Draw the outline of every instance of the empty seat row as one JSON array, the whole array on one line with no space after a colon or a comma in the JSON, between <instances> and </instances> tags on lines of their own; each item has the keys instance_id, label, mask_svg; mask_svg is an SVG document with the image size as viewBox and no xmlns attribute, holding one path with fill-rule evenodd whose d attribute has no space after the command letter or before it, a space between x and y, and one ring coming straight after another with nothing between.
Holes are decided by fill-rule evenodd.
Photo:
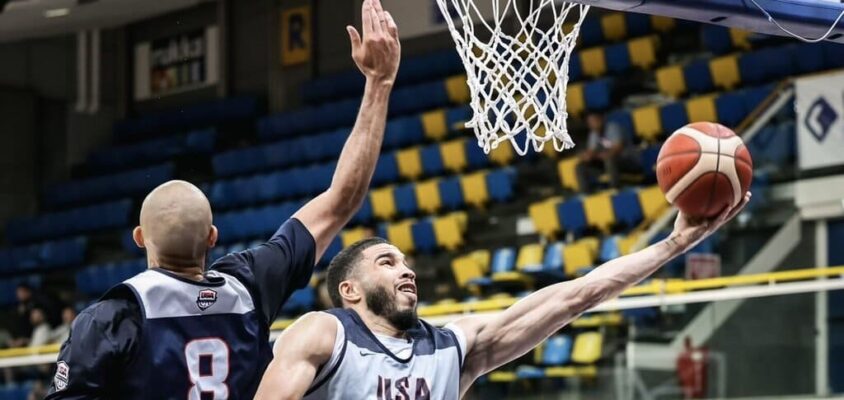
<instances>
[{"instance_id":1,"label":"empty seat row","mask_svg":"<svg viewBox=\"0 0 844 400\"><path fill-rule=\"evenodd\" d=\"M114 129L115 139L120 141L137 139L185 129L204 128L220 123L254 118L260 110L257 98L244 96L231 98L179 108L171 111L124 120L115 124Z\"/></svg>"},{"instance_id":2,"label":"empty seat row","mask_svg":"<svg viewBox=\"0 0 844 400\"><path fill-rule=\"evenodd\" d=\"M99 296L115 285L144 271L147 269L147 260L144 258L89 266L77 272L76 277L76 286L79 291L90 296Z\"/></svg>"},{"instance_id":3,"label":"empty seat row","mask_svg":"<svg viewBox=\"0 0 844 400\"><path fill-rule=\"evenodd\" d=\"M360 99L355 98L341 100L272 115L259 119L257 123L257 129L259 136L266 139L295 136L310 132L337 128L352 125L356 119L360 105ZM394 90L390 98L389 112L391 116L402 115L432 109L450 104L464 104L469 102L469 93L465 75L458 75L443 80L408 86Z\"/></svg>"},{"instance_id":4,"label":"empty seat row","mask_svg":"<svg viewBox=\"0 0 844 400\"><path fill-rule=\"evenodd\" d=\"M582 23L579 35L579 46L592 46L656 32L667 32L673 30L676 25L676 20L667 17L657 16L652 16L636 13L611 12L593 17L591 13Z\"/></svg>"},{"instance_id":5,"label":"empty seat row","mask_svg":"<svg viewBox=\"0 0 844 400\"><path fill-rule=\"evenodd\" d=\"M513 190L515 171L511 169L503 169L492 171L482 171L466 175L426 181L376 189L370 192L370 198L373 217L383 220L391 220L396 217L412 217L421 212L428 214L433 214L443 210L455 210L467 205L482 207L491 201L498 203L509 201L513 196Z\"/></svg>"},{"instance_id":6,"label":"empty seat row","mask_svg":"<svg viewBox=\"0 0 844 400\"><path fill-rule=\"evenodd\" d=\"M6 230L6 239L13 244L58 238L106 229L126 227L130 224L130 213L132 209L131 199L113 202L100 204L65 211L43 214L38 216L12 219L8 222Z\"/></svg>"},{"instance_id":7,"label":"empty seat row","mask_svg":"<svg viewBox=\"0 0 844 400\"><path fill-rule=\"evenodd\" d=\"M216 141L216 129L203 129L189 132L183 135L174 136L156 139L130 144L107 147L96 151L88 156L87 165L96 170L118 169L136 166L148 165L167 161L177 156L185 154L207 154L213 152Z\"/></svg>"},{"instance_id":8,"label":"empty seat row","mask_svg":"<svg viewBox=\"0 0 844 400\"><path fill-rule=\"evenodd\" d=\"M338 157L352 129L350 126L320 133L258 146L219 153L212 160L215 172L219 176L229 176L269 169L321 161ZM459 124L469 119L471 110L467 105L451 108L433 110L419 115L393 118L388 121L382 148L388 150L417 144L426 139L437 141L441 140Z\"/></svg>"},{"instance_id":9,"label":"empty seat row","mask_svg":"<svg viewBox=\"0 0 844 400\"><path fill-rule=\"evenodd\" d=\"M613 45L594 47L574 52L571 56L569 66L569 80L573 82L586 78L593 78L600 77L610 74L617 74L631 69L635 67L648 70L656 66L658 62L658 52L660 45L659 37L655 35L649 35Z\"/></svg>"},{"instance_id":10,"label":"empty seat row","mask_svg":"<svg viewBox=\"0 0 844 400\"><path fill-rule=\"evenodd\" d=\"M17 383L12 383L0 385L0 400L26 400L32 397L28 396L34 387L34 382L30 381L29 382Z\"/></svg>"},{"instance_id":11,"label":"empty seat row","mask_svg":"<svg viewBox=\"0 0 844 400\"><path fill-rule=\"evenodd\" d=\"M487 156L472 138L460 137L455 139L422 147L413 147L380 155L371 183L376 186L394 183L401 179L414 180L424 177L440 176L446 173L458 173L485 167L493 163L504 166L514 160L513 148L507 144L500 146ZM208 196L214 206L222 209L247 206L275 200L297 198L318 193L329 187L336 167L335 160L326 163L240 178L221 180L211 183L208 189Z\"/></svg>"},{"instance_id":12,"label":"empty seat row","mask_svg":"<svg viewBox=\"0 0 844 400\"><path fill-rule=\"evenodd\" d=\"M757 50L749 52L726 55L710 59L696 60L684 65L673 65L659 69L656 74L658 86L661 92L669 96L678 97L687 93L705 93L717 88L726 90L730 90L743 85L752 85L776 81L792 75L810 73L822 70L844 67L844 45L830 42L817 44L809 43L794 44Z\"/></svg>"},{"instance_id":13,"label":"empty seat row","mask_svg":"<svg viewBox=\"0 0 844 400\"><path fill-rule=\"evenodd\" d=\"M463 65L458 54L452 49L442 50L419 56L404 59L396 77L396 87L445 77L464 72ZM310 81L303 85L301 92L305 102L311 104L328 101L334 99L362 95L365 81L363 75L355 69L319 78Z\"/></svg>"},{"instance_id":14,"label":"empty seat row","mask_svg":"<svg viewBox=\"0 0 844 400\"><path fill-rule=\"evenodd\" d=\"M175 167L171 162L162 165L91 178L70 181L54 185L45 190L43 200L48 207L54 207L75 204L84 204L104 200L143 194L160 184L174 178Z\"/></svg>"},{"instance_id":15,"label":"empty seat row","mask_svg":"<svg viewBox=\"0 0 844 400\"><path fill-rule=\"evenodd\" d=\"M446 215L418 220L410 219L392 223L379 225L376 232L379 236L387 239L403 252L408 253L431 253L438 249L455 250L464 244L464 237L467 227L467 216L465 212L456 212Z\"/></svg>"},{"instance_id":16,"label":"empty seat row","mask_svg":"<svg viewBox=\"0 0 844 400\"><path fill-rule=\"evenodd\" d=\"M293 215L304 203L293 201L285 203L229 212L216 215L214 222L219 231L219 243L228 244L240 241L261 238L269 238L279 227L282 223Z\"/></svg>"},{"instance_id":17,"label":"empty seat row","mask_svg":"<svg viewBox=\"0 0 844 400\"><path fill-rule=\"evenodd\" d=\"M0 306L6 306L15 304L17 302L16 291L17 286L21 284L25 284L36 290L41 287L42 279L41 275L31 275L31 276L0 279Z\"/></svg>"},{"instance_id":18,"label":"empty seat row","mask_svg":"<svg viewBox=\"0 0 844 400\"><path fill-rule=\"evenodd\" d=\"M644 141L653 142L683 126L692 122L705 121L718 122L729 127L736 126L753 111L774 91L775 84L763 85L765 86L751 87L736 91L699 96L683 101L672 102L667 104L640 107L632 110L615 112L608 116L608 120L612 120L623 125L629 132L633 132Z\"/></svg>"},{"instance_id":19,"label":"empty seat row","mask_svg":"<svg viewBox=\"0 0 844 400\"><path fill-rule=\"evenodd\" d=\"M88 242L86 237L78 237L76 238L47 242L31 245L0 249L0 272L21 272L29 269L47 267L64 267L81 265L84 261Z\"/></svg>"},{"instance_id":20,"label":"empty seat row","mask_svg":"<svg viewBox=\"0 0 844 400\"><path fill-rule=\"evenodd\" d=\"M752 32L736 28L730 28L718 25L703 24L701 27L701 41L704 48L716 54L724 54L735 49L748 50L752 47L751 42L751 38Z\"/></svg>"},{"instance_id":21,"label":"empty seat row","mask_svg":"<svg viewBox=\"0 0 844 400\"><path fill-rule=\"evenodd\" d=\"M636 189L628 189L616 192L605 192L583 197L579 196L566 199L555 197L529 205L529 214L538 233L550 238L556 237L563 231L572 233L577 236L584 234L589 227L606 233L616 228L630 229L634 228L644 220L651 221L658 217L669 206L658 186Z\"/></svg>"}]
</instances>

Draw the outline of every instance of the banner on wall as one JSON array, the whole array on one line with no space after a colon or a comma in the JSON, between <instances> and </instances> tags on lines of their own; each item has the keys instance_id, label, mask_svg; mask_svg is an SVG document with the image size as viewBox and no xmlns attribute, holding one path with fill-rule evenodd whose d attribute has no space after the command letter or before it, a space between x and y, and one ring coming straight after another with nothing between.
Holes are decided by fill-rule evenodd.
<instances>
[{"instance_id":1,"label":"banner on wall","mask_svg":"<svg viewBox=\"0 0 844 400\"><path fill-rule=\"evenodd\" d=\"M309 62L311 57L312 43L312 31L311 10L309 6L302 6L281 11L280 25L281 49L281 61L283 66L290 66Z\"/></svg>"},{"instance_id":2,"label":"banner on wall","mask_svg":"<svg viewBox=\"0 0 844 400\"><path fill-rule=\"evenodd\" d=\"M798 153L798 162L801 170L844 165L844 107L844 72L799 79L795 82L796 97L795 99Z\"/></svg>"},{"instance_id":3,"label":"banner on wall","mask_svg":"<svg viewBox=\"0 0 844 400\"><path fill-rule=\"evenodd\" d=\"M213 85L218 82L218 30L216 26L210 26L202 29L173 36L136 44L134 51L135 100L143 100L183 92Z\"/></svg>"},{"instance_id":4,"label":"banner on wall","mask_svg":"<svg viewBox=\"0 0 844 400\"><path fill-rule=\"evenodd\" d=\"M400 36L404 39L428 35L429 34L447 31L448 27L436 0L382 0L383 7L390 12L399 27ZM476 0L475 5L480 13L489 21L493 15L493 0ZM504 8L505 0L494 0L499 1L502 10ZM451 0L447 1L451 5Z\"/></svg>"}]
</instances>

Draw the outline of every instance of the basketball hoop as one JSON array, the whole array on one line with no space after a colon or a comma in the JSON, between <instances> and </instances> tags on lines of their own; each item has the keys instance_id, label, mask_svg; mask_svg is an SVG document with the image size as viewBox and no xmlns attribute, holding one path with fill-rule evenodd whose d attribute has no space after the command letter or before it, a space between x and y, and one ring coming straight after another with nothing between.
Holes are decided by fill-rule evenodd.
<instances>
[{"instance_id":1,"label":"basketball hoop","mask_svg":"<svg viewBox=\"0 0 844 400\"><path fill-rule=\"evenodd\" d=\"M479 145L487 153L496 148L505 140L509 140L518 154L525 155L531 146L538 153L550 140L558 152L575 146L567 131L566 93L569 69L569 58L575 45L581 25L590 6L557 0L530 0L528 10L519 10L518 0L437 0L467 72L467 83L470 89L473 118L465 125L474 129ZM506 32L505 19L512 14L512 34ZM571 13L573 22L565 23ZM488 40L480 38L489 36Z\"/></svg>"}]
</instances>

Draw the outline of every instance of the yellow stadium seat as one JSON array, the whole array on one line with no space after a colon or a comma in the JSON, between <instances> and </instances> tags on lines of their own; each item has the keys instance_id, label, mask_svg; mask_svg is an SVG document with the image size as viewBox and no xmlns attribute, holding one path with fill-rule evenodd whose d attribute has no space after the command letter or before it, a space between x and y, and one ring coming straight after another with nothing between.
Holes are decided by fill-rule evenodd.
<instances>
[{"instance_id":1,"label":"yellow stadium seat","mask_svg":"<svg viewBox=\"0 0 844 400\"><path fill-rule=\"evenodd\" d=\"M632 234L631 235L620 237L617 243L618 245L619 251L621 255L626 255L631 253L634 245L638 242L639 238L638 235Z\"/></svg>"},{"instance_id":2,"label":"yellow stadium seat","mask_svg":"<svg viewBox=\"0 0 844 400\"><path fill-rule=\"evenodd\" d=\"M465 233L468 227L468 214L464 211L456 211L458 212L453 212L448 215L455 219L458 225L459 229L461 233Z\"/></svg>"},{"instance_id":3,"label":"yellow stadium seat","mask_svg":"<svg viewBox=\"0 0 844 400\"><path fill-rule=\"evenodd\" d=\"M417 201L419 209L429 214L434 214L441 208L441 199L438 185L439 181L438 179L434 179L418 183L414 187Z\"/></svg>"},{"instance_id":4,"label":"yellow stadium seat","mask_svg":"<svg viewBox=\"0 0 844 400\"><path fill-rule=\"evenodd\" d=\"M449 129L447 125L446 113L444 109L439 109L424 113L423 113L421 118L424 132L426 137L434 141L440 141L448 135Z\"/></svg>"},{"instance_id":5,"label":"yellow stadium seat","mask_svg":"<svg viewBox=\"0 0 844 400\"><path fill-rule=\"evenodd\" d=\"M705 95L707 96L702 96L691 99L686 102L686 106L689 122L699 122L703 121L716 122L718 121L715 103L715 96L711 95Z\"/></svg>"},{"instance_id":6,"label":"yellow stadium seat","mask_svg":"<svg viewBox=\"0 0 844 400\"><path fill-rule=\"evenodd\" d=\"M631 63L635 66L645 69L649 69L656 65L657 61L657 49L659 41L657 36L648 36L632 40L628 44L628 49L631 56Z\"/></svg>"},{"instance_id":7,"label":"yellow stadium seat","mask_svg":"<svg viewBox=\"0 0 844 400\"><path fill-rule=\"evenodd\" d=\"M477 250L470 253L467 256L475 260L481 268L483 274L487 274L489 271L491 259L491 255L489 250L481 249L482 250Z\"/></svg>"},{"instance_id":8,"label":"yellow stadium seat","mask_svg":"<svg viewBox=\"0 0 844 400\"><path fill-rule=\"evenodd\" d=\"M516 267L518 270L531 269L541 269L543 262L543 255L544 249L541 244L527 244L520 248L517 256Z\"/></svg>"},{"instance_id":9,"label":"yellow stadium seat","mask_svg":"<svg viewBox=\"0 0 844 400\"><path fill-rule=\"evenodd\" d=\"M646 106L632 110L632 117L636 135L648 142L653 142L662 134L663 130L658 106Z\"/></svg>"},{"instance_id":10,"label":"yellow stadium seat","mask_svg":"<svg viewBox=\"0 0 844 400\"><path fill-rule=\"evenodd\" d=\"M730 33L731 39L734 47L745 50L750 50L752 46L748 39L751 33L751 32L744 30L735 28L731 28Z\"/></svg>"},{"instance_id":11,"label":"yellow stadium seat","mask_svg":"<svg viewBox=\"0 0 844 400\"><path fill-rule=\"evenodd\" d=\"M600 245L600 240L595 237L585 237L575 242L577 243L584 244L590 252L591 256L594 260L597 256Z\"/></svg>"},{"instance_id":12,"label":"yellow stadium seat","mask_svg":"<svg viewBox=\"0 0 844 400\"><path fill-rule=\"evenodd\" d=\"M466 145L466 141L463 137L440 144L440 149L443 162L445 169L451 172L460 172L464 170L467 165L465 145Z\"/></svg>"},{"instance_id":13,"label":"yellow stadium seat","mask_svg":"<svg viewBox=\"0 0 844 400\"><path fill-rule=\"evenodd\" d=\"M601 24L604 38L613 41L617 41L626 37L627 35L627 29L625 15L622 13L611 13L603 16L601 19Z\"/></svg>"},{"instance_id":14,"label":"yellow stadium seat","mask_svg":"<svg viewBox=\"0 0 844 400\"><path fill-rule=\"evenodd\" d=\"M661 32L666 32L674 29L676 25L676 21L673 18L653 15L651 18L651 24L656 31Z\"/></svg>"},{"instance_id":15,"label":"yellow stadium seat","mask_svg":"<svg viewBox=\"0 0 844 400\"><path fill-rule=\"evenodd\" d=\"M407 149L396 152L396 157L399 171L399 175L409 180L415 180L423 174L420 151L419 146Z\"/></svg>"},{"instance_id":16,"label":"yellow stadium seat","mask_svg":"<svg viewBox=\"0 0 844 400\"><path fill-rule=\"evenodd\" d=\"M638 194L644 218L649 221L652 221L659 217L661 214L669 205L665 197L660 188L656 185L639 190Z\"/></svg>"},{"instance_id":17,"label":"yellow stadium seat","mask_svg":"<svg viewBox=\"0 0 844 400\"><path fill-rule=\"evenodd\" d=\"M434 230L438 245L449 250L455 250L464 244L463 233L460 224L459 217L455 215L449 215L441 217L435 218L433 222Z\"/></svg>"},{"instance_id":18,"label":"yellow stadium seat","mask_svg":"<svg viewBox=\"0 0 844 400\"><path fill-rule=\"evenodd\" d=\"M579 83L569 84L567 89L566 100L566 109L569 114L575 116L582 114L585 109L585 98L583 84Z\"/></svg>"},{"instance_id":19,"label":"yellow stadium seat","mask_svg":"<svg viewBox=\"0 0 844 400\"><path fill-rule=\"evenodd\" d=\"M597 362L601 357L603 341L602 335L597 332L586 332L580 334L576 337L571 356L572 361L582 364L591 364Z\"/></svg>"},{"instance_id":20,"label":"yellow stadium seat","mask_svg":"<svg viewBox=\"0 0 844 400\"><path fill-rule=\"evenodd\" d=\"M561 197L552 197L554 198L531 204L528 211L537 232L547 238L554 238L560 231L559 217L557 211L557 204L563 201Z\"/></svg>"},{"instance_id":21,"label":"yellow stadium seat","mask_svg":"<svg viewBox=\"0 0 844 400\"><path fill-rule=\"evenodd\" d=\"M566 245L563 249L563 258L566 276L576 276L581 269L592 267L595 261L594 253L589 244L589 243L579 241L572 244Z\"/></svg>"},{"instance_id":22,"label":"yellow stadium seat","mask_svg":"<svg viewBox=\"0 0 844 400\"><path fill-rule=\"evenodd\" d=\"M579 187L577 179L576 170L577 166L580 162L579 158L575 156L576 157L571 157L561 160L558 164L558 170L562 187L576 191L579 191Z\"/></svg>"},{"instance_id":23,"label":"yellow stadium seat","mask_svg":"<svg viewBox=\"0 0 844 400\"><path fill-rule=\"evenodd\" d=\"M594 48L587 49L580 52L580 57L582 65L582 70L585 75L591 77L599 77L605 75L607 70L605 54L605 51L603 47L592 47Z\"/></svg>"},{"instance_id":24,"label":"yellow stadium seat","mask_svg":"<svg viewBox=\"0 0 844 400\"><path fill-rule=\"evenodd\" d=\"M512 145L508 140L499 144L497 148L491 150L488 157L493 162L498 165L509 165L512 161L514 157L514 151Z\"/></svg>"},{"instance_id":25,"label":"yellow stadium seat","mask_svg":"<svg viewBox=\"0 0 844 400\"><path fill-rule=\"evenodd\" d=\"M719 87L726 90L731 90L739 84L741 79L739 70L737 54L736 54L716 58L710 61L710 73L714 84Z\"/></svg>"},{"instance_id":26,"label":"yellow stadium seat","mask_svg":"<svg viewBox=\"0 0 844 400\"><path fill-rule=\"evenodd\" d=\"M359 241L371 236L370 232L367 228L361 227L345 230L341 234L341 241L344 248L349 246Z\"/></svg>"},{"instance_id":27,"label":"yellow stadium seat","mask_svg":"<svg viewBox=\"0 0 844 400\"><path fill-rule=\"evenodd\" d=\"M591 226L596 227L605 233L609 233L610 229L616 222L611 200L610 193L607 192L588 196L583 199L583 204L587 223Z\"/></svg>"},{"instance_id":28,"label":"yellow stadium seat","mask_svg":"<svg viewBox=\"0 0 844 400\"><path fill-rule=\"evenodd\" d=\"M397 214L395 200L393 192L394 189L391 185L383 188L371 190L370 195L372 204L373 214L375 217L383 220L390 220Z\"/></svg>"},{"instance_id":29,"label":"yellow stadium seat","mask_svg":"<svg viewBox=\"0 0 844 400\"><path fill-rule=\"evenodd\" d=\"M458 287L464 288L471 280L483 277L485 274L477 260L467 254L466 256L458 257L453 260L451 264L454 277Z\"/></svg>"},{"instance_id":30,"label":"yellow stadium seat","mask_svg":"<svg viewBox=\"0 0 844 400\"><path fill-rule=\"evenodd\" d=\"M414 245L411 228L415 220L405 220L388 225L387 230L387 239L401 251L407 253L414 251Z\"/></svg>"},{"instance_id":31,"label":"yellow stadium seat","mask_svg":"<svg viewBox=\"0 0 844 400\"><path fill-rule=\"evenodd\" d=\"M676 65L667 67L658 69L656 73L657 84L661 93L675 98L679 97L687 91L685 80L685 76L681 65Z\"/></svg>"},{"instance_id":32,"label":"yellow stadium seat","mask_svg":"<svg viewBox=\"0 0 844 400\"><path fill-rule=\"evenodd\" d=\"M462 176L460 179L461 188L463 192L465 202L476 207L481 207L485 205L489 199L486 180L486 174L488 173L482 171Z\"/></svg>"},{"instance_id":33,"label":"yellow stadium seat","mask_svg":"<svg viewBox=\"0 0 844 400\"><path fill-rule=\"evenodd\" d=\"M464 104L469 102L470 98L470 93L468 88L466 75L458 75L447 78L445 82L447 94L451 102L459 104Z\"/></svg>"}]
</instances>

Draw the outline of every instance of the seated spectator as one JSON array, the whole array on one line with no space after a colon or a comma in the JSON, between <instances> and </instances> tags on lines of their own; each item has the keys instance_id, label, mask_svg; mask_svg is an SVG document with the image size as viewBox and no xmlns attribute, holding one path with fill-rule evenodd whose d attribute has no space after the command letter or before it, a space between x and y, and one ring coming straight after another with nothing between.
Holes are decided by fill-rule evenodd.
<instances>
[{"instance_id":1,"label":"seated spectator","mask_svg":"<svg viewBox=\"0 0 844 400\"><path fill-rule=\"evenodd\" d=\"M29 341L29 346L32 347L42 346L48 344L50 341L52 331L46 317L45 311L41 307L36 307L31 310L30 321L33 327L32 335Z\"/></svg>"},{"instance_id":2,"label":"seated spectator","mask_svg":"<svg viewBox=\"0 0 844 400\"><path fill-rule=\"evenodd\" d=\"M33 327L30 321L31 315L31 311L34 307L34 302L32 288L24 283L20 283L16 289L16 296L18 303L14 311L12 326L10 332L12 339L8 342L10 347L23 347L27 345L32 333Z\"/></svg>"},{"instance_id":3,"label":"seated spectator","mask_svg":"<svg viewBox=\"0 0 844 400\"><path fill-rule=\"evenodd\" d=\"M576 169L578 183L581 191L585 193L592 193L594 189L594 184L603 173L608 173L610 186L616 189L619 185L619 177L621 173L632 173L641 172L641 166L639 160L638 151L631 143L628 134L621 125L613 122L606 122L602 113L592 112L586 116L586 121L589 132L586 149L580 153L581 160Z\"/></svg>"},{"instance_id":4,"label":"seated spectator","mask_svg":"<svg viewBox=\"0 0 844 400\"><path fill-rule=\"evenodd\" d=\"M61 319L62 317L62 323L54 329L51 333L49 343L62 343L66 340L69 335L71 325L77 314L74 308L70 306L67 306L62 309Z\"/></svg>"}]
</instances>

